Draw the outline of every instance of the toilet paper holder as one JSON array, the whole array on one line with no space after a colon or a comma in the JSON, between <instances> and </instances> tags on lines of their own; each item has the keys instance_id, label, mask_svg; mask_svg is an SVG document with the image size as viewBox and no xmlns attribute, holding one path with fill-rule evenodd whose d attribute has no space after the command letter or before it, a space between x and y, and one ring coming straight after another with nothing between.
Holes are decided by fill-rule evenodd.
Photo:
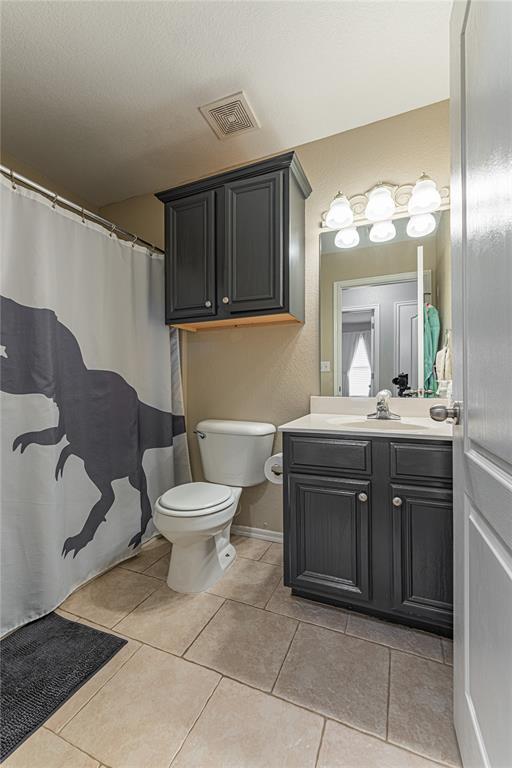
<instances>
[{"instance_id":1,"label":"toilet paper holder","mask_svg":"<svg viewBox=\"0 0 512 768\"><path fill-rule=\"evenodd\" d=\"M283 470L282 466L278 464L275 464L271 466L271 470L273 474L279 476L283 474Z\"/></svg>"}]
</instances>

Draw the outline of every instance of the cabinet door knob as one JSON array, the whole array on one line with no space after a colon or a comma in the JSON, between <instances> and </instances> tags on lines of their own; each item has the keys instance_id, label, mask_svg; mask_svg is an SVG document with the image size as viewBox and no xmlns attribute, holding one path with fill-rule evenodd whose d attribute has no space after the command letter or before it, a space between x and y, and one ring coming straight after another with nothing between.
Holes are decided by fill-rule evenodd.
<instances>
[{"instance_id":1,"label":"cabinet door knob","mask_svg":"<svg viewBox=\"0 0 512 768\"><path fill-rule=\"evenodd\" d=\"M368 497L366 493L362 492L358 494L358 497L359 501L364 502L368 501Z\"/></svg>"},{"instance_id":2,"label":"cabinet door knob","mask_svg":"<svg viewBox=\"0 0 512 768\"><path fill-rule=\"evenodd\" d=\"M395 507L399 507L402 506L402 499L399 497L397 496L393 498L392 502Z\"/></svg>"},{"instance_id":3,"label":"cabinet door knob","mask_svg":"<svg viewBox=\"0 0 512 768\"><path fill-rule=\"evenodd\" d=\"M212 306L212 302L209 300L208 299L205 303L205 307L210 308Z\"/></svg>"},{"instance_id":4,"label":"cabinet door knob","mask_svg":"<svg viewBox=\"0 0 512 768\"><path fill-rule=\"evenodd\" d=\"M226 296L225 295L222 299L223 304L228 304L229 302L229 298Z\"/></svg>"}]
</instances>

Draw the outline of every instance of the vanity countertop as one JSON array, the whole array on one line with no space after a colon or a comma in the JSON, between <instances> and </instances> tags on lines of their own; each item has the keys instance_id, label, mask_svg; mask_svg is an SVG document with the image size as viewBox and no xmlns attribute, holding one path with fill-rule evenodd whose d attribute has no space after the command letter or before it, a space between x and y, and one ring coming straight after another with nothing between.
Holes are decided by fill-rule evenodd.
<instances>
[{"instance_id":1,"label":"vanity countertop","mask_svg":"<svg viewBox=\"0 0 512 768\"><path fill-rule=\"evenodd\" d=\"M382 436L436 440L452 440L453 427L451 423L433 421L430 417L422 416L402 416L400 420L368 420L364 415L332 413L311 413L302 417L279 426L279 431L286 432L349 434L355 435Z\"/></svg>"}]
</instances>

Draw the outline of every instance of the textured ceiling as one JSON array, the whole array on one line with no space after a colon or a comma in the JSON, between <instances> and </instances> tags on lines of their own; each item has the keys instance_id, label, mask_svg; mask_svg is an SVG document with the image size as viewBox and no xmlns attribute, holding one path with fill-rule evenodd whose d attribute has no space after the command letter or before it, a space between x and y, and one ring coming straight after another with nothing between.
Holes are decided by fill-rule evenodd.
<instances>
[{"instance_id":1,"label":"textured ceiling","mask_svg":"<svg viewBox=\"0 0 512 768\"><path fill-rule=\"evenodd\" d=\"M8 153L98 205L157 190L240 163L448 98L448 31L451 1L350 0L297 2L249 1L119 2L115 1L40 2L3 2L1 39L2 91L2 147ZM197 106L244 89L263 127L257 131L219 142L201 116Z\"/></svg>"}]
</instances>

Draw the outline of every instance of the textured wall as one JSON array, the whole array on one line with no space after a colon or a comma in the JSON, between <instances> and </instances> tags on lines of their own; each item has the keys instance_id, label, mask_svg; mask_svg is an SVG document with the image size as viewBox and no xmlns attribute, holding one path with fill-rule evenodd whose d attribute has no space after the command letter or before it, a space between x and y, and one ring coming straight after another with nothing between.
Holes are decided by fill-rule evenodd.
<instances>
[{"instance_id":1,"label":"textured wall","mask_svg":"<svg viewBox=\"0 0 512 768\"><path fill-rule=\"evenodd\" d=\"M51 177L51 166L44 174L7 153L2 148L1 155L1 163L5 166L9 168L55 193L60 195L94 213L98 213L99 209L94 204L75 194L66 187L56 183Z\"/></svg>"},{"instance_id":2,"label":"textured wall","mask_svg":"<svg viewBox=\"0 0 512 768\"><path fill-rule=\"evenodd\" d=\"M270 421L277 425L302 415L309 411L309 395L319 393L319 248L320 216L340 187L348 196L364 191L380 180L401 183L414 181L424 169L441 185L449 184L449 123L448 102L444 101L420 109L298 147L297 151L314 191L306 203L306 317L304 327L249 327L189 334L183 351L186 377L186 402L189 431L200 419L208 417ZM104 216L158 245L163 245L163 209L160 203L149 195L101 208ZM282 530L281 488L264 484L247 490L242 494L242 510L237 523L274 530ZM195 479L201 478L197 447L192 436L190 442Z\"/></svg>"}]
</instances>

